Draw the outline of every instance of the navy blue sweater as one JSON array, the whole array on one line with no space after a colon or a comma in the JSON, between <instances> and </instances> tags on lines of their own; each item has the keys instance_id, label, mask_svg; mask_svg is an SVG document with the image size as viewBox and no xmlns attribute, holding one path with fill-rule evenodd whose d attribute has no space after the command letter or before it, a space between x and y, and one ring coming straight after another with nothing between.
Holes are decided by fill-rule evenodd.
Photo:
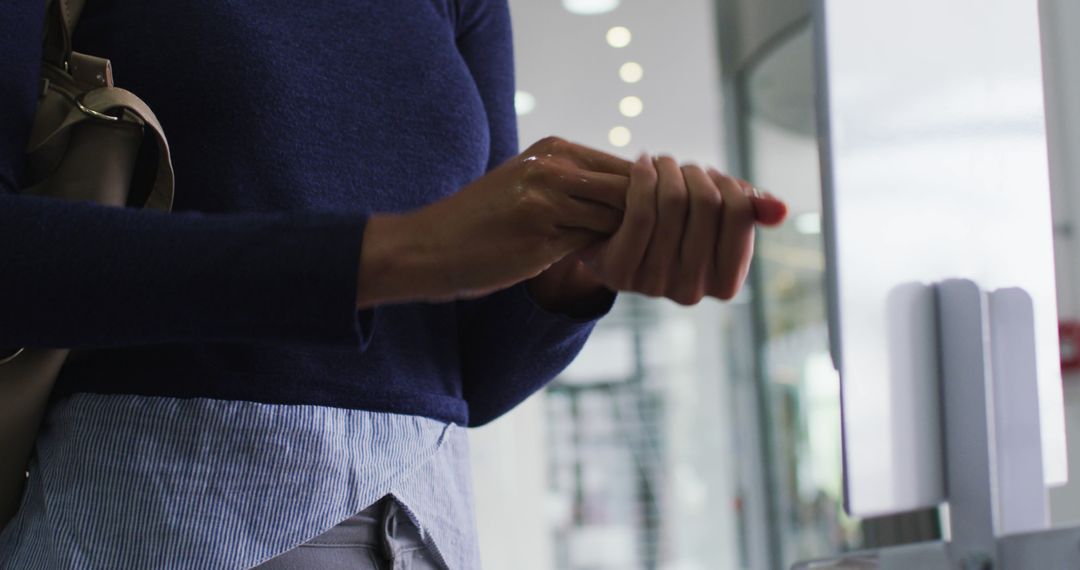
<instances>
[{"instance_id":1,"label":"navy blue sweater","mask_svg":"<svg viewBox=\"0 0 1080 570\"><path fill-rule=\"evenodd\" d=\"M369 213L412 210L450 194L517 153L510 26L506 0L335 0L312 3L287 0L195 0L171 3L142 0L90 0L74 39L76 50L112 59L118 85L138 93L159 116L173 149L177 183L174 213L122 209L15 195L38 90L43 1L0 0L0 301L0 346L88 348L65 366L55 393L119 393L321 405L420 415L466 425L481 425L506 412L561 371L580 349L594 322L552 314L535 304L521 284L472 302L392 304L357 313L355 305L359 253Z\"/></svg>"}]
</instances>

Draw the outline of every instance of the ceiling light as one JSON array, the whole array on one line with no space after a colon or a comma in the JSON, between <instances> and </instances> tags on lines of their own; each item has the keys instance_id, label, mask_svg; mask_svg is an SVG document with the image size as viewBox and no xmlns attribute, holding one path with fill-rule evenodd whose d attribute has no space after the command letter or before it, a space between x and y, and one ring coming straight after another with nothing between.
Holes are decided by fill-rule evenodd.
<instances>
[{"instance_id":1,"label":"ceiling light","mask_svg":"<svg viewBox=\"0 0 1080 570\"><path fill-rule=\"evenodd\" d=\"M621 126L616 126L609 131L608 137L609 141L613 146L620 147L625 147L630 143L632 138L630 130L628 128Z\"/></svg>"},{"instance_id":2,"label":"ceiling light","mask_svg":"<svg viewBox=\"0 0 1080 570\"><path fill-rule=\"evenodd\" d=\"M643 102L639 97L633 96L627 96L622 99L619 104L619 109L622 114L627 117L637 117L643 112Z\"/></svg>"},{"instance_id":3,"label":"ceiling light","mask_svg":"<svg viewBox=\"0 0 1080 570\"><path fill-rule=\"evenodd\" d=\"M627 83L636 83L642 79L643 75L643 69L641 65L636 62L627 62L622 65L619 70L619 75L622 80Z\"/></svg>"},{"instance_id":4,"label":"ceiling light","mask_svg":"<svg viewBox=\"0 0 1080 570\"><path fill-rule=\"evenodd\" d=\"M621 26L617 26L609 29L606 35L606 39L609 45L616 48L620 48L625 47L630 44L632 37L632 33L625 27Z\"/></svg>"},{"instance_id":5,"label":"ceiling light","mask_svg":"<svg viewBox=\"0 0 1080 570\"><path fill-rule=\"evenodd\" d=\"M531 94L524 91L516 91L514 101L516 113L519 116L526 115L533 111L536 105L536 98Z\"/></svg>"},{"instance_id":6,"label":"ceiling light","mask_svg":"<svg viewBox=\"0 0 1080 570\"><path fill-rule=\"evenodd\" d=\"M586 15L599 14L612 11L619 6L621 0L562 0L563 7L568 11L575 14Z\"/></svg>"}]
</instances>

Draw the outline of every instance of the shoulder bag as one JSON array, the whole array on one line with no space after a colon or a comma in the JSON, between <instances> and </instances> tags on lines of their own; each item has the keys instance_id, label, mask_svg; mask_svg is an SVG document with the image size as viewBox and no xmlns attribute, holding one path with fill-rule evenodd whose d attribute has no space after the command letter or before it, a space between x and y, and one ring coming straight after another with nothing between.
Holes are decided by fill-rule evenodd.
<instances>
[{"instance_id":1,"label":"shoulder bag","mask_svg":"<svg viewBox=\"0 0 1080 570\"><path fill-rule=\"evenodd\" d=\"M72 51L71 38L85 0L44 0L47 4L39 101L26 151L23 187L20 194L93 202L116 207L141 207L170 210L173 196L173 174L167 143L161 127L148 105L130 92L114 87L109 60ZM26 468L54 383L70 351L63 348L29 348L0 349L0 528L4 527L17 511L27 475Z\"/></svg>"}]
</instances>

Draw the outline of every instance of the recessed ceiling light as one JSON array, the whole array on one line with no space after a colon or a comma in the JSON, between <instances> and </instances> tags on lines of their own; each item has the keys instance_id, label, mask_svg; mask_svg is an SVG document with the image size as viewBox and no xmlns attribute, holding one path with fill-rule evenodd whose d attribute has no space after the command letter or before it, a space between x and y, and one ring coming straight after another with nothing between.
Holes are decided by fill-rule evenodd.
<instances>
[{"instance_id":1,"label":"recessed ceiling light","mask_svg":"<svg viewBox=\"0 0 1080 570\"><path fill-rule=\"evenodd\" d=\"M625 147L630 143L632 138L630 130L623 126L616 126L609 131L608 139L613 146L620 147Z\"/></svg>"},{"instance_id":2,"label":"recessed ceiling light","mask_svg":"<svg viewBox=\"0 0 1080 570\"><path fill-rule=\"evenodd\" d=\"M585 15L599 14L612 11L619 6L621 0L563 0L562 3L564 8L571 13Z\"/></svg>"},{"instance_id":3,"label":"recessed ceiling light","mask_svg":"<svg viewBox=\"0 0 1080 570\"><path fill-rule=\"evenodd\" d=\"M527 115L535 109L536 103L535 97L530 93L523 91L516 91L514 101L516 114L520 116Z\"/></svg>"},{"instance_id":4,"label":"recessed ceiling light","mask_svg":"<svg viewBox=\"0 0 1080 570\"><path fill-rule=\"evenodd\" d=\"M622 99L619 104L619 109L622 114L627 117L636 117L642 113L643 109L643 102L639 97L633 96L627 96Z\"/></svg>"},{"instance_id":5,"label":"recessed ceiling light","mask_svg":"<svg viewBox=\"0 0 1080 570\"><path fill-rule=\"evenodd\" d=\"M628 28L621 26L617 26L609 29L606 35L606 39L609 45L616 48L620 48L625 47L631 43L632 35Z\"/></svg>"},{"instance_id":6,"label":"recessed ceiling light","mask_svg":"<svg viewBox=\"0 0 1080 570\"><path fill-rule=\"evenodd\" d=\"M622 65L619 70L619 75L622 80L627 83L636 83L642 79L643 75L643 69L641 65L636 62L627 62Z\"/></svg>"}]
</instances>

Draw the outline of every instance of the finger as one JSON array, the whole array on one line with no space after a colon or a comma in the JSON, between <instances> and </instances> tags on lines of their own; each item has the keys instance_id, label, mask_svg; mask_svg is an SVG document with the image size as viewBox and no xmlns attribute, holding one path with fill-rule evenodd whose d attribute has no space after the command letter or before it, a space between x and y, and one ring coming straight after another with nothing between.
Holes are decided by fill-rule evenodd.
<instances>
[{"instance_id":1,"label":"finger","mask_svg":"<svg viewBox=\"0 0 1080 570\"><path fill-rule=\"evenodd\" d=\"M567 147L567 154L581 167L588 170L628 177L632 166L630 161L604 152L581 145L570 143Z\"/></svg>"},{"instance_id":2,"label":"finger","mask_svg":"<svg viewBox=\"0 0 1080 570\"><path fill-rule=\"evenodd\" d=\"M715 252L715 262L710 281L709 294L724 300L732 299L740 288L748 272L754 241L754 214L750 200L736 180L710 168L709 175L721 193L723 204L719 238Z\"/></svg>"},{"instance_id":3,"label":"finger","mask_svg":"<svg viewBox=\"0 0 1080 570\"><path fill-rule=\"evenodd\" d=\"M786 218L788 211L788 207L783 201L768 193L751 198L757 222L767 226L776 226L782 223Z\"/></svg>"},{"instance_id":4,"label":"finger","mask_svg":"<svg viewBox=\"0 0 1080 570\"><path fill-rule=\"evenodd\" d=\"M544 187L579 199L591 201L621 210L625 204L627 187L629 183L628 177L617 175L583 170L565 159L556 157L538 159L532 162L527 176Z\"/></svg>"},{"instance_id":5,"label":"finger","mask_svg":"<svg viewBox=\"0 0 1080 570\"><path fill-rule=\"evenodd\" d=\"M563 156L569 158L580 168L591 171L619 175L625 177L630 176L631 162L613 155L556 137L546 137L528 148L525 154L532 156Z\"/></svg>"},{"instance_id":6,"label":"finger","mask_svg":"<svg viewBox=\"0 0 1080 570\"><path fill-rule=\"evenodd\" d=\"M605 264L601 269L604 276L612 287L619 290L627 290L633 288L635 278L643 262L657 219L656 198L658 174L652 159L645 153L632 166L630 173L630 181L622 224L610 240L604 260Z\"/></svg>"},{"instance_id":7,"label":"finger","mask_svg":"<svg viewBox=\"0 0 1080 570\"><path fill-rule=\"evenodd\" d=\"M689 210L686 227L682 238L679 259L678 280L672 292L672 299L681 304L690 305L698 303L706 292L706 279L713 266L713 254L719 233L722 202L720 191L706 173L699 167L692 165L686 165L682 169L689 196Z\"/></svg>"},{"instance_id":8,"label":"finger","mask_svg":"<svg viewBox=\"0 0 1080 570\"><path fill-rule=\"evenodd\" d=\"M621 211L625 208L629 180L628 176L586 171L580 171L575 174L567 177L563 182L563 188L570 196L582 200L586 200L607 206Z\"/></svg>"},{"instance_id":9,"label":"finger","mask_svg":"<svg viewBox=\"0 0 1080 570\"><path fill-rule=\"evenodd\" d=\"M749 197L754 213L755 220L762 225L771 226L779 225L786 218L788 210L786 203L770 193L761 191L748 181L736 178L737 183Z\"/></svg>"},{"instance_id":10,"label":"finger","mask_svg":"<svg viewBox=\"0 0 1080 570\"><path fill-rule=\"evenodd\" d=\"M641 268L636 281L637 289L649 296L663 296L672 280L671 268L677 261L687 213L687 191L682 172L675 160L668 156L662 156L656 162L658 177L656 199L657 221Z\"/></svg>"},{"instance_id":11,"label":"finger","mask_svg":"<svg viewBox=\"0 0 1080 570\"><path fill-rule=\"evenodd\" d=\"M548 251L548 258L554 263L569 255L587 248L594 244L602 241L606 236L589 230L574 228L560 228L558 235L547 243Z\"/></svg>"},{"instance_id":12,"label":"finger","mask_svg":"<svg viewBox=\"0 0 1080 570\"><path fill-rule=\"evenodd\" d=\"M562 227L588 230L606 235L610 235L617 231L622 221L623 215L622 211L603 205L559 194L554 197L555 206L559 211L557 226Z\"/></svg>"}]
</instances>

